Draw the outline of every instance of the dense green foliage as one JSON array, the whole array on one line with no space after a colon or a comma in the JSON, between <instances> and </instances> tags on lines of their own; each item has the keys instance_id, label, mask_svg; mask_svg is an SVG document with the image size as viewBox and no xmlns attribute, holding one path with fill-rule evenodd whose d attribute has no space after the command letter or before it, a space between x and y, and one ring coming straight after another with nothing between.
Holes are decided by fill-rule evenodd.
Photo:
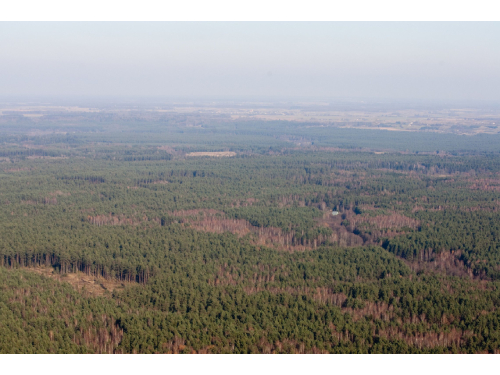
<instances>
[{"instance_id":1,"label":"dense green foliage","mask_svg":"<svg viewBox=\"0 0 500 375\"><path fill-rule=\"evenodd\" d=\"M0 352L18 353L161 352L266 353L270 352L387 353L498 352L500 344L500 229L499 225L500 157L497 143L488 140L481 150L473 140L470 148L453 137L430 142L426 135L416 135L420 149L411 149L408 135L379 133L372 137L354 137L355 130L339 129L327 134L319 127L307 134L303 124L207 122L194 129L169 120L138 123L124 119L118 131L111 131L107 125L115 118L89 118L69 126L76 133L29 136L12 124L3 125L0 171ZM68 282L73 274L117 283L113 291L76 290ZM185 154L192 151L236 151L233 157L196 157ZM394 140L400 142L392 149L422 151L418 153L389 152L382 154L358 148L388 149ZM38 123L39 129L61 130L58 119ZM297 148L290 137L309 137L308 148ZM60 279L44 277L34 271L51 268ZM316 146L342 146L350 150L334 151ZM425 154L440 149L449 153Z\"/></svg>"}]
</instances>

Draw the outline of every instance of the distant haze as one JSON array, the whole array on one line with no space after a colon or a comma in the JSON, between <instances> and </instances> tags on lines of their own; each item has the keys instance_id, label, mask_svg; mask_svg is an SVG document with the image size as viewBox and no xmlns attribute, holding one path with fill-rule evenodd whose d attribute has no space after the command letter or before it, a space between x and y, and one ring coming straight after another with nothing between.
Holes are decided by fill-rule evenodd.
<instances>
[{"instance_id":1,"label":"distant haze","mask_svg":"<svg viewBox=\"0 0 500 375\"><path fill-rule=\"evenodd\" d=\"M0 28L0 96L74 96L195 97L233 97L318 99L323 98L347 98L500 101L500 23L318 23L216 23L18 23L2 22Z\"/></svg>"}]
</instances>

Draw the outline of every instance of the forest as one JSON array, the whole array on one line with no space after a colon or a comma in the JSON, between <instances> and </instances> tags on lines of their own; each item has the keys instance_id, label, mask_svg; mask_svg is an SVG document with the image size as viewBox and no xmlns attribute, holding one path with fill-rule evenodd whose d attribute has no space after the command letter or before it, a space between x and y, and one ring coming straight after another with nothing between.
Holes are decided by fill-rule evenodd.
<instances>
[{"instance_id":1,"label":"forest","mask_svg":"<svg viewBox=\"0 0 500 375\"><path fill-rule=\"evenodd\" d=\"M33 120L18 116L0 116L0 353L500 353L500 138L496 135L456 135L317 127L298 122L245 120L218 117L157 115L146 118L126 112L120 115L50 114Z\"/></svg>"}]
</instances>

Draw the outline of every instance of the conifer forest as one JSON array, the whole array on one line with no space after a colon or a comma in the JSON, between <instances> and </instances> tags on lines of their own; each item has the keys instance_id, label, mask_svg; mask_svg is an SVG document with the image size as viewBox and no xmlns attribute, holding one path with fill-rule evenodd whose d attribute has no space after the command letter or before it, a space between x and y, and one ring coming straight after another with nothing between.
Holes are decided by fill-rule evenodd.
<instances>
[{"instance_id":1,"label":"conifer forest","mask_svg":"<svg viewBox=\"0 0 500 375\"><path fill-rule=\"evenodd\" d=\"M54 110L28 116L4 112L0 119L0 353L500 353L500 135L357 129L295 121L239 119L228 116L146 111L59 112Z\"/></svg>"}]
</instances>

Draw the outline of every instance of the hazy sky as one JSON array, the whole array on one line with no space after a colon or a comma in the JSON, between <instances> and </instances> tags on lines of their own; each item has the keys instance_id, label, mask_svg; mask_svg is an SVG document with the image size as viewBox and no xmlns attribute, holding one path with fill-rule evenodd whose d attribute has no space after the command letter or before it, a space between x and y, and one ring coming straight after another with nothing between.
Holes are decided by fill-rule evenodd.
<instances>
[{"instance_id":1,"label":"hazy sky","mask_svg":"<svg viewBox=\"0 0 500 375\"><path fill-rule=\"evenodd\" d=\"M0 27L0 95L51 95L82 95L200 97L331 98L481 100L500 101L500 23L345 23L341 22L315 23L216 23L19 23L1 22Z\"/></svg>"}]
</instances>

